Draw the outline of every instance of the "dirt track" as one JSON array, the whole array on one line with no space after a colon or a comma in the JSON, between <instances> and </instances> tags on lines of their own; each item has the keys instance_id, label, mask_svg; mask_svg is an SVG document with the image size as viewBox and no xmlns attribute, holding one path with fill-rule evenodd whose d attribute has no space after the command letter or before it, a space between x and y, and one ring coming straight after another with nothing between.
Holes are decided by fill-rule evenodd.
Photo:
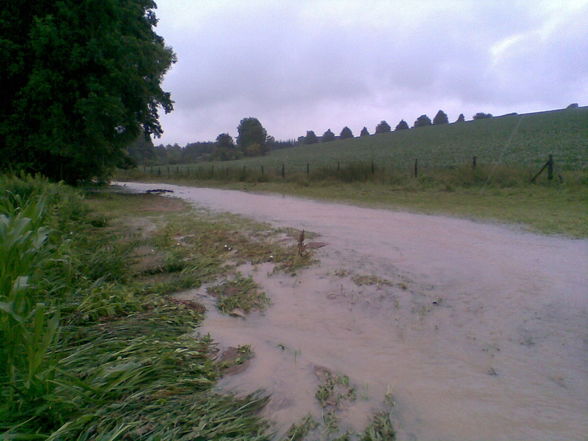
<instances>
[{"instance_id":1,"label":"dirt track","mask_svg":"<svg viewBox=\"0 0 588 441\"><path fill-rule=\"evenodd\" d=\"M212 314L203 327L224 345L252 344L257 356L248 371L225 380L224 386L246 391L263 387L274 394L268 412L281 428L314 408L312 366L322 366L348 375L360 392L357 402L345 410L349 426L359 426L389 391L396 401L395 418L400 440L586 440L588 425L588 241L534 235L506 227L449 218L371 209L285 197L166 185L126 183L130 189L142 191L155 187L173 189L175 196L217 211L228 211L280 226L289 226L319 233L328 246L318 251L321 264L295 276L267 276L268 268L247 269L269 294L273 303L267 314L243 320Z\"/></svg>"}]
</instances>

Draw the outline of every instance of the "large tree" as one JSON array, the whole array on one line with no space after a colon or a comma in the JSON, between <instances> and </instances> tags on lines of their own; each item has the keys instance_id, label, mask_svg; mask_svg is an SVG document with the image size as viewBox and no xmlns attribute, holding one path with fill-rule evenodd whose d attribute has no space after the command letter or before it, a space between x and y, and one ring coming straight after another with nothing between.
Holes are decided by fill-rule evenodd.
<instances>
[{"instance_id":1,"label":"large tree","mask_svg":"<svg viewBox=\"0 0 588 441\"><path fill-rule=\"evenodd\" d=\"M154 12L156 6L153 0L63 0L57 1L7 0L0 9L0 139L1 158L0 169L43 173L53 179L63 179L71 183L107 175L118 165L125 162L126 146L141 134L159 136L162 132L158 119L159 107L166 112L173 110L170 95L161 89L162 77L175 60L173 52L154 31L157 21Z\"/></svg>"},{"instance_id":2,"label":"large tree","mask_svg":"<svg viewBox=\"0 0 588 441\"><path fill-rule=\"evenodd\" d=\"M243 154L240 150L236 148L232 137L227 133L222 133L217 136L215 146L212 157L215 159L223 161L228 160L239 159Z\"/></svg>"},{"instance_id":3,"label":"large tree","mask_svg":"<svg viewBox=\"0 0 588 441\"><path fill-rule=\"evenodd\" d=\"M354 136L350 128L346 126L347 127L344 127L340 133L340 139L346 139L353 138Z\"/></svg>"},{"instance_id":4,"label":"large tree","mask_svg":"<svg viewBox=\"0 0 588 441\"><path fill-rule=\"evenodd\" d=\"M414 127L416 128L420 127L424 127L432 125L430 118L425 114L423 114L416 119L414 123Z\"/></svg>"},{"instance_id":5,"label":"large tree","mask_svg":"<svg viewBox=\"0 0 588 441\"><path fill-rule=\"evenodd\" d=\"M306 136L304 138L304 144L314 144L319 142L319 140L314 131L311 130L306 132Z\"/></svg>"},{"instance_id":6,"label":"large tree","mask_svg":"<svg viewBox=\"0 0 588 441\"><path fill-rule=\"evenodd\" d=\"M390 126L387 122L383 120L376 126L375 133L377 134L390 132L391 131L391 127Z\"/></svg>"},{"instance_id":7,"label":"large tree","mask_svg":"<svg viewBox=\"0 0 588 441\"><path fill-rule=\"evenodd\" d=\"M268 151L267 138L267 132L258 119L253 117L249 117L241 120L237 130L238 130L237 143L246 155L251 156L265 155Z\"/></svg>"},{"instance_id":8,"label":"large tree","mask_svg":"<svg viewBox=\"0 0 588 441\"><path fill-rule=\"evenodd\" d=\"M409 128L409 127L405 120L401 120L397 125L395 128L395 131L404 130L410 129Z\"/></svg>"},{"instance_id":9,"label":"large tree","mask_svg":"<svg viewBox=\"0 0 588 441\"><path fill-rule=\"evenodd\" d=\"M488 119L493 117L493 115L489 113L479 112L473 116L474 121L475 120L484 119Z\"/></svg>"},{"instance_id":10,"label":"large tree","mask_svg":"<svg viewBox=\"0 0 588 441\"><path fill-rule=\"evenodd\" d=\"M127 152L130 160L135 164L147 165L154 162L156 158L154 146L150 137L140 134L136 139L127 146Z\"/></svg>"},{"instance_id":11,"label":"large tree","mask_svg":"<svg viewBox=\"0 0 588 441\"><path fill-rule=\"evenodd\" d=\"M448 117L446 113L441 110L439 110L435 116L433 120L433 124L436 125L448 124Z\"/></svg>"},{"instance_id":12,"label":"large tree","mask_svg":"<svg viewBox=\"0 0 588 441\"><path fill-rule=\"evenodd\" d=\"M217 147L228 148L233 148L235 147L233 139L228 133L222 133L217 136L216 141L216 145Z\"/></svg>"},{"instance_id":13,"label":"large tree","mask_svg":"<svg viewBox=\"0 0 588 441\"><path fill-rule=\"evenodd\" d=\"M360 134L361 137L368 136L370 135L368 129L364 126L361 131Z\"/></svg>"},{"instance_id":14,"label":"large tree","mask_svg":"<svg viewBox=\"0 0 588 441\"><path fill-rule=\"evenodd\" d=\"M321 138L321 142L327 142L334 141L336 138L333 132L329 129L326 129L328 130L324 132Z\"/></svg>"}]
</instances>

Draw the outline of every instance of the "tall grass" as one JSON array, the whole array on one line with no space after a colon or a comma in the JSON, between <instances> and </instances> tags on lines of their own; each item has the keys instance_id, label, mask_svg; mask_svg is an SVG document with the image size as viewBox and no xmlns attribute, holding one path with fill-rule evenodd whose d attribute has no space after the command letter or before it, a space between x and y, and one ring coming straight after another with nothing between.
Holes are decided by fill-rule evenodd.
<instances>
[{"instance_id":1,"label":"tall grass","mask_svg":"<svg viewBox=\"0 0 588 441\"><path fill-rule=\"evenodd\" d=\"M43 398L49 395L54 387L55 361L50 352L58 332L58 313L39 298L36 286L42 262L48 259L48 238L51 230L45 226L47 217L49 194L42 189L45 184L29 179L23 181L13 178L4 180L0 184L3 190L0 207L0 308L0 378L3 385L0 409L0 421L6 420L11 415L22 413L31 417L29 410L36 412L44 407ZM35 403L25 409L22 403Z\"/></svg>"}]
</instances>

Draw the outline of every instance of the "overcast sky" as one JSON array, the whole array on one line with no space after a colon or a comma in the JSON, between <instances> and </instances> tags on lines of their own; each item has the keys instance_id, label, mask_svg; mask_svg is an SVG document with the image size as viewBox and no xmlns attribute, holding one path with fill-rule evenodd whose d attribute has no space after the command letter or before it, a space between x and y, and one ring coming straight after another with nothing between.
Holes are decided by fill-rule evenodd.
<instances>
[{"instance_id":1,"label":"overcast sky","mask_svg":"<svg viewBox=\"0 0 588 441\"><path fill-rule=\"evenodd\" d=\"M461 112L469 119L479 111L497 115L513 112L523 113L564 107L573 102L588 105L588 0L454 0L450 1L336 0L157 0L159 23L157 31L176 52L178 61L165 77L164 89L172 93L175 111L160 118L165 132L155 144L214 140L219 133L227 132L236 137L236 128L243 117L257 117L275 139L294 139L312 129L319 136L329 128L338 135L344 126L349 126L356 136L364 125L372 134L378 122L385 120L393 127L403 118L411 126L419 115L426 114L431 118L442 108L453 122Z\"/></svg>"}]
</instances>

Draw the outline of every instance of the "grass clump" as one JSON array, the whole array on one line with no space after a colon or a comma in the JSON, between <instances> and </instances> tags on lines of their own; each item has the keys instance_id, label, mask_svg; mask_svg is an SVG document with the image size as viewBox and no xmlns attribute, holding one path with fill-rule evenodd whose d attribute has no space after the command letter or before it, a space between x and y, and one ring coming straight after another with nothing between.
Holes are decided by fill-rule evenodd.
<instances>
[{"instance_id":1,"label":"grass clump","mask_svg":"<svg viewBox=\"0 0 588 441\"><path fill-rule=\"evenodd\" d=\"M249 313L255 310L262 311L269 305L270 301L266 294L258 289L258 287L251 277L244 277L239 273L236 278L208 288L208 292L217 298L217 306L220 311L227 314L234 314L237 312Z\"/></svg>"},{"instance_id":2,"label":"grass clump","mask_svg":"<svg viewBox=\"0 0 588 441\"><path fill-rule=\"evenodd\" d=\"M355 388L351 385L348 377L344 375L336 375L325 369L324 368L320 374L321 382L314 396L323 408L340 408L346 401L354 401L356 398L356 393Z\"/></svg>"},{"instance_id":3,"label":"grass clump","mask_svg":"<svg viewBox=\"0 0 588 441\"><path fill-rule=\"evenodd\" d=\"M319 425L316 421L312 416L309 415L304 418L297 424L293 424L281 441L300 441L304 440L311 431L315 430Z\"/></svg>"},{"instance_id":4,"label":"grass clump","mask_svg":"<svg viewBox=\"0 0 588 441\"><path fill-rule=\"evenodd\" d=\"M391 286L393 283L388 280L384 279L375 275L362 275L356 274L351 277L351 279L355 285L360 286L371 286L375 285L379 287L384 286Z\"/></svg>"},{"instance_id":5,"label":"grass clump","mask_svg":"<svg viewBox=\"0 0 588 441\"><path fill-rule=\"evenodd\" d=\"M387 412L380 412L375 414L367 428L365 429L360 441L392 441L396 440L396 433L390 420L390 418Z\"/></svg>"}]
</instances>

